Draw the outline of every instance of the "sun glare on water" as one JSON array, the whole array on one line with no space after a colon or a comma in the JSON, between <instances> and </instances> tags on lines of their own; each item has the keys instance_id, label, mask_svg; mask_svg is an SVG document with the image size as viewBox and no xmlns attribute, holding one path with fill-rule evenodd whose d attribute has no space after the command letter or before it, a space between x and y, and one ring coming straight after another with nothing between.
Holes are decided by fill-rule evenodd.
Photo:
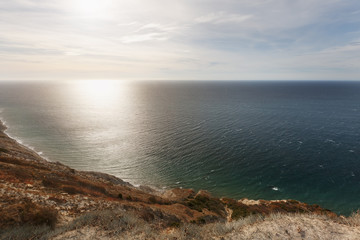
<instances>
[{"instance_id":1,"label":"sun glare on water","mask_svg":"<svg viewBox=\"0 0 360 240\"><path fill-rule=\"evenodd\" d=\"M81 88L81 91L87 95L94 97L101 97L110 96L115 94L117 82L108 80L87 80L81 82L79 87Z\"/></svg>"},{"instance_id":2,"label":"sun glare on water","mask_svg":"<svg viewBox=\"0 0 360 240\"><path fill-rule=\"evenodd\" d=\"M77 97L77 101L79 101L86 105L95 107L108 108L116 105L127 100L127 84L123 82L108 80L85 80L76 82L74 89L74 93Z\"/></svg>"}]
</instances>

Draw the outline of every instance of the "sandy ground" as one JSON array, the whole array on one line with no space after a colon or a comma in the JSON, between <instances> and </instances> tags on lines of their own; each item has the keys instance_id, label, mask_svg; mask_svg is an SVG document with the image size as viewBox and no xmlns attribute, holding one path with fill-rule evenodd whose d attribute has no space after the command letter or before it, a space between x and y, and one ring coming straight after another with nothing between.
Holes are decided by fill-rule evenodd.
<instances>
[{"instance_id":1,"label":"sandy ground","mask_svg":"<svg viewBox=\"0 0 360 240\"><path fill-rule=\"evenodd\" d=\"M264 221L253 224L243 226L224 236L224 239L282 239L305 239L330 240L330 239L337 240L351 240L349 239L360 240L360 226L351 226L347 224L342 224L320 216L310 215L278 215L276 216L270 217Z\"/></svg>"}]
</instances>

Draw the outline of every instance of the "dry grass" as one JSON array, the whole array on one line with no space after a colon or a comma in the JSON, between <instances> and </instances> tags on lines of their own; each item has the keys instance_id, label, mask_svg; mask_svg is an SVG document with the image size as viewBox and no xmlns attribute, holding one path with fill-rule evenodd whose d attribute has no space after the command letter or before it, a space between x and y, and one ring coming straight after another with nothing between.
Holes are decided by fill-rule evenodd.
<instances>
[{"instance_id":1,"label":"dry grass","mask_svg":"<svg viewBox=\"0 0 360 240\"><path fill-rule=\"evenodd\" d=\"M223 236L226 239L316 239L320 240L337 239L341 240L350 239L360 239L359 216L353 216L348 218L328 216L328 215L289 213L286 214L282 213L275 213L258 219L251 224L242 225L238 226L236 222L233 231Z\"/></svg>"},{"instance_id":2,"label":"dry grass","mask_svg":"<svg viewBox=\"0 0 360 240\"><path fill-rule=\"evenodd\" d=\"M224 223L216 223L201 225L189 224L185 224L174 231L159 234L158 239L240 239L316 239L320 240L337 239L342 240L351 239L355 240L360 239L360 213L355 213L348 218L340 217L336 218L326 215L291 213L275 213L267 216L257 215L251 215L245 218L241 218L236 221Z\"/></svg>"},{"instance_id":3,"label":"dry grass","mask_svg":"<svg viewBox=\"0 0 360 240\"><path fill-rule=\"evenodd\" d=\"M196 193L191 190L173 189L168 196L140 190L125 184L122 180L105 174L76 171L61 164L47 162L31 151L23 147L0 132L0 180L3 187L0 202L0 239L223 239L356 239L360 239L360 212L355 213L348 218L340 217L317 205L310 205L293 200L283 201L268 201L260 200L253 204L248 204L231 199L218 199L203 191ZM233 222L224 222L228 217L224 208L231 209ZM56 206L61 214L61 223L56 225L58 217L56 210L45 206ZM84 211L91 211L90 209L102 209L102 211L91 212L78 216ZM77 218L69 222L69 216Z\"/></svg>"},{"instance_id":4,"label":"dry grass","mask_svg":"<svg viewBox=\"0 0 360 240\"><path fill-rule=\"evenodd\" d=\"M8 229L6 229L0 230L0 239L5 240L12 240L43 239L47 239L45 236L50 232L53 230L48 226L44 225L37 226L31 225L26 225L28 224L20 226L19 226Z\"/></svg>"},{"instance_id":5,"label":"dry grass","mask_svg":"<svg viewBox=\"0 0 360 240\"><path fill-rule=\"evenodd\" d=\"M58 214L56 210L48 207L39 206L28 199L22 199L24 200L14 202L11 204L0 210L0 227L4 228L12 226L17 226L26 224L31 225L47 225L50 227L54 227L57 222L58 218Z\"/></svg>"},{"instance_id":6,"label":"dry grass","mask_svg":"<svg viewBox=\"0 0 360 240\"><path fill-rule=\"evenodd\" d=\"M222 223L220 222L202 225L187 223L183 223L177 226L163 225L158 221L160 214L152 212L148 209L144 209L144 214L149 214L153 216L145 220L140 216L135 214L128 210L122 209L117 210L111 210L93 212L87 213L66 224L53 229L49 226L45 225L37 225L37 226L26 224L21 227L17 227L1 232L0 239L67 239L72 238L79 239L83 238L90 239L177 239L258 239L317 239L321 240L334 239L360 239L360 213L355 213L347 218L340 217L336 218L330 217L326 215L308 214L291 214L277 213L266 216L258 215L253 215L231 222ZM170 223L169 219L164 219Z\"/></svg>"}]
</instances>

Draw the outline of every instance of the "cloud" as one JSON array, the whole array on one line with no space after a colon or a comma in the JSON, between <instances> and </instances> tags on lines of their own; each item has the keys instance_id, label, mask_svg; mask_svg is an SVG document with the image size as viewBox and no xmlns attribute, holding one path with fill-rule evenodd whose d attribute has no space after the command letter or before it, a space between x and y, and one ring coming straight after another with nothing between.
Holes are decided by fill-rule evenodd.
<instances>
[{"instance_id":1,"label":"cloud","mask_svg":"<svg viewBox=\"0 0 360 240\"><path fill-rule=\"evenodd\" d=\"M153 33L141 34L131 35L122 37L121 40L122 43L132 43L150 41L164 41L168 39L168 38L166 35L166 34L155 32L151 32Z\"/></svg>"},{"instance_id":2,"label":"cloud","mask_svg":"<svg viewBox=\"0 0 360 240\"><path fill-rule=\"evenodd\" d=\"M176 27L168 26L156 23L146 23L148 24L143 24L135 30L129 35L123 36L120 41L125 44L142 42L151 41L165 41L169 39L172 31L175 31ZM131 24L132 27L136 24ZM139 25L138 23L135 25Z\"/></svg>"},{"instance_id":3,"label":"cloud","mask_svg":"<svg viewBox=\"0 0 360 240\"><path fill-rule=\"evenodd\" d=\"M196 22L201 23L211 23L215 24L230 23L238 23L243 22L253 17L252 15L248 15L230 14L222 11L220 12L210 13L210 14L199 17L195 19Z\"/></svg>"},{"instance_id":4,"label":"cloud","mask_svg":"<svg viewBox=\"0 0 360 240\"><path fill-rule=\"evenodd\" d=\"M74 72L77 78L89 78L98 77L105 73L113 77L177 79L262 79L290 79L333 78L354 79L360 76L359 42L360 36L359 27L360 0L336 0L207 0L206 4L201 0L186 0L180 1L156 0L150 2L146 0L118 1L114 0L8 0L0 2L0 27L1 31L0 48L0 78L19 78L18 72L22 72L24 77L38 78L67 77ZM90 1L97 1L91 7ZM105 4L97 8L97 4Z\"/></svg>"},{"instance_id":5,"label":"cloud","mask_svg":"<svg viewBox=\"0 0 360 240\"><path fill-rule=\"evenodd\" d=\"M142 26L137 30L134 32L139 32L149 30L151 31L166 32L172 31L176 29L175 27L172 27L155 23L150 23Z\"/></svg>"}]
</instances>

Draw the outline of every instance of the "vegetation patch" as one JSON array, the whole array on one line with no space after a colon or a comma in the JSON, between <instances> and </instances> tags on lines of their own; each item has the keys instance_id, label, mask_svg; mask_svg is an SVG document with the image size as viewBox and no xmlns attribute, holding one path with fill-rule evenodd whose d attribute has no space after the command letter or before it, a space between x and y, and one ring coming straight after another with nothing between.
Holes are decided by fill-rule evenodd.
<instances>
[{"instance_id":1,"label":"vegetation patch","mask_svg":"<svg viewBox=\"0 0 360 240\"><path fill-rule=\"evenodd\" d=\"M151 204L169 205L171 204L171 202L167 200L154 196L150 196L148 199L148 202Z\"/></svg>"},{"instance_id":2,"label":"vegetation patch","mask_svg":"<svg viewBox=\"0 0 360 240\"><path fill-rule=\"evenodd\" d=\"M0 148L0 154L1 152L6 153L10 153L10 151L4 148Z\"/></svg>"},{"instance_id":3,"label":"vegetation patch","mask_svg":"<svg viewBox=\"0 0 360 240\"><path fill-rule=\"evenodd\" d=\"M45 177L42 179L42 183L44 187L51 188L59 190L60 189L65 192L72 195L76 194L80 194L96 196L111 196L109 195L104 187L98 184L94 184L89 182L72 177L71 176L69 180L63 180L65 179L61 176L53 176L49 177Z\"/></svg>"},{"instance_id":4,"label":"vegetation patch","mask_svg":"<svg viewBox=\"0 0 360 240\"><path fill-rule=\"evenodd\" d=\"M52 208L40 206L34 203L29 199L23 199L22 201L18 201L0 210L0 228L4 228L10 226L27 224L34 225L46 225L50 227L54 227L57 222L58 218L58 214L56 210Z\"/></svg>"},{"instance_id":5,"label":"vegetation patch","mask_svg":"<svg viewBox=\"0 0 360 240\"><path fill-rule=\"evenodd\" d=\"M223 203L218 199L216 198L210 198L206 196L201 195L197 195L195 198L191 199L191 198L186 200L185 203L185 205L194 210L201 212L204 210L202 209L206 209L215 213L223 217L225 210Z\"/></svg>"},{"instance_id":6,"label":"vegetation patch","mask_svg":"<svg viewBox=\"0 0 360 240\"><path fill-rule=\"evenodd\" d=\"M33 178L33 174L29 171L24 170L23 168L16 167L14 168L10 168L5 171L4 171L8 176L12 176L12 178L19 180L23 182L27 181L28 180L32 180Z\"/></svg>"},{"instance_id":7,"label":"vegetation patch","mask_svg":"<svg viewBox=\"0 0 360 240\"><path fill-rule=\"evenodd\" d=\"M248 205L247 205L240 203L233 199L231 199L227 198L222 200L225 202L226 206L232 210L232 214L231 217L233 220L237 220L241 218L244 218L252 214L251 210L250 210Z\"/></svg>"},{"instance_id":8,"label":"vegetation patch","mask_svg":"<svg viewBox=\"0 0 360 240\"><path fill-rule=\"evenodd\" d=\"M8 157L2 156L4 157L0 157L0 162L12 164L21 166L25 167L29 167L41 170L49 170L48 168L40 165L37 165L31 162L23 160L17 159L19 158L12 157ZM25 171L29 171L29 169L24 169ZM7 151L6 148L5 150Z\"/></svg>"}]
</instances>

